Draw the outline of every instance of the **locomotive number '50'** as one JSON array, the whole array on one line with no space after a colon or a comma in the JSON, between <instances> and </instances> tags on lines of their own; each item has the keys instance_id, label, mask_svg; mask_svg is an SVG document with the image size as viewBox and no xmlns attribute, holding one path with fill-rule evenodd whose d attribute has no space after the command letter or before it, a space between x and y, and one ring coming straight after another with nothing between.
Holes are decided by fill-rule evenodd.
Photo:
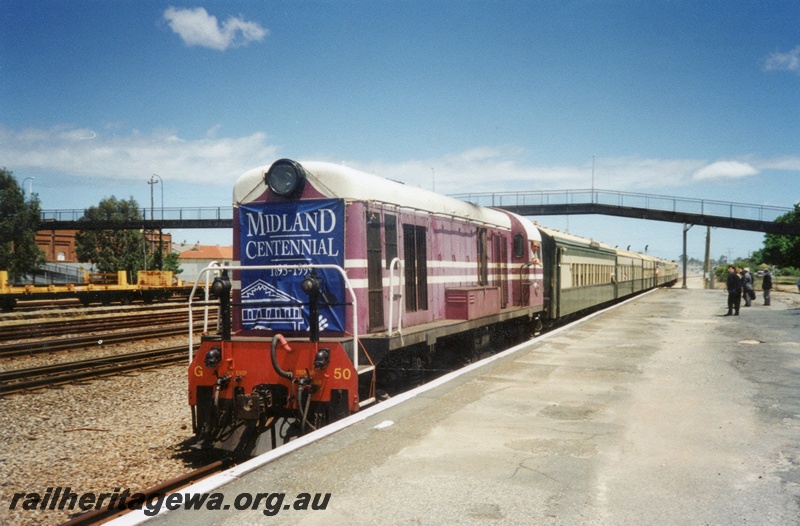
<instances>
[{"instance_id":1,"label":"locomotive number '50'","mask_svg":"<svg viewBox=\"0 0 800 526\"><path fill-rule=\"evenodd\" d=\"M340 379L348 380L352 377L352 373L351 369L347 368L335 368L333 372L333 378L336 380L342 380Z\"/></svg>"}]
</instances>

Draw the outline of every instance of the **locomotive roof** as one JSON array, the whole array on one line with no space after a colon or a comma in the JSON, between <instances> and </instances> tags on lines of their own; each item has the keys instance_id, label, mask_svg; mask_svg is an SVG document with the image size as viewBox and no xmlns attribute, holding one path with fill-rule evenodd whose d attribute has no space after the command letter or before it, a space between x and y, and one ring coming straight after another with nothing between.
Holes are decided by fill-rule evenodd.
<instances>
[{"instance_id":1,"label":"locomotive roof","mask_svg":"<svg viewBox=\"0 0 800 526\"><path fill-rule=\"evenodd\" d=\"M392 204L400 207L425 211L440 215L460 217L504 228L511 228L511 221L507 213L473 204L426 190L410 186L351 168L333 163L310 161L299 162L307 173L309 183L319 192L327 197L344 199L350 201L371 201ZM266 192L267 188L264 177L270 166L263 166L246 171L235 183L233 195L234 206L255 201Z\"/></svg>"}]
</instances>

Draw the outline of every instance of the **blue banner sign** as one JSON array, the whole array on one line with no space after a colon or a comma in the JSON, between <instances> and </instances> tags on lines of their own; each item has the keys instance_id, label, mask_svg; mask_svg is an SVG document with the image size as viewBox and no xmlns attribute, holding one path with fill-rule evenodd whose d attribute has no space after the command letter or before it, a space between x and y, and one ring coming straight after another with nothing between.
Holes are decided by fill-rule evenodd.
<instances>
[{"instance_id":1,"label":"blue banner sign","mask_svg":"<svg viewBox=\"0 0 800 526\"><path fill-rule=\"evenodd\" d=\"M242 272L242 329L269 329L279 331L309 331L309 306L300 304L308 303L308 296L301 290L301 282L312 270L291 268L291 265L315 265L324 264L344 266L344 201L335 199L243 204L239 209L241 261L242 266L265 265L286 265L286 268ZM320 330L345 332L345 287L340 273L334 269L316 269L317 275L321 277ZM326 301L340 305L327 305Z\"/></svg>"}]
</instances>

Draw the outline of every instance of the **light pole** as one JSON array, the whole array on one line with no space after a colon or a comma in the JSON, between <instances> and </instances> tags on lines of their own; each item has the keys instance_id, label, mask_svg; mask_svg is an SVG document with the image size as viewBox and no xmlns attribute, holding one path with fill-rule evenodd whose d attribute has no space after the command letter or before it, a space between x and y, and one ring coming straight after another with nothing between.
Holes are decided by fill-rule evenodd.
<instances>
[{"instance_id":1,"label":"light pole","mask_svg":"<svg viewBox=\"0 0 800 526\"><path fill-rule=\"evenodd\" d=\"M163 179L157 174L152 174L150 179L148 183L151 187L151 220L154 220L154 214L153 191L153 185L161 183L161 219L163 219L163 209L164 205L163 188ZM154 177L159 179L157 181L154 180Z\"/></svg>"},{"instance_id":2,"label":"light pole","mask_svg":"<svg viewBox=\"0 0 800 526\"><path fill-rule=\"evenodd\" d=\"M155 221L154 212L154 203L153 188L155 184L160 183L161 193L161 211L160 216L163 221L163 186L164 188L163 179L157 174L152 174L148 184L150 185L151 193L151 221ZM162 231L159 227L159 248L158 257L155 256L155 241L153 238L153 230L151 230L151 250L154 255L155 265L160 271L162 268L162 258L163 250ZM158 178L158 181L157 181L153 178ZM146 259L145 261L145 267L146 265Z\"/></svg>"},{"instance_id":3,"label":"light pole","mask_svg":"<svg viewBox=\"0 0 800 526\"><path fill-rule=\"evenodd\" d=\"M33 177L26 177L23 181L22 185L23 189L23 193L24 191L24 185L26 181L30 181L29 186L29 197L32 196L32 183L35 178Z\"/></svg>"},{"instance_id":4,"label":"light pole","mask_svg":"<svg viewBox=\"0 0 800 526\"><path fill-rule=\"evenodd\" d=\"M434 167L430 167L430 168L432 172L432 189L435 193L435 172Z\"/></svg>"},{"instance_id":5,"label":"light pole","mask_svg":"<svg viewBox=\"0 0 800 526\"><path fill-rule=\"evenodd\" d=\"M683 228L683 252L682 256L683 264L683 271L682 288L685 289L687 288L687 267L688 263L687 254L687 232L695 225L691 224L684 223Z\"/></svg>"}]
</instances>

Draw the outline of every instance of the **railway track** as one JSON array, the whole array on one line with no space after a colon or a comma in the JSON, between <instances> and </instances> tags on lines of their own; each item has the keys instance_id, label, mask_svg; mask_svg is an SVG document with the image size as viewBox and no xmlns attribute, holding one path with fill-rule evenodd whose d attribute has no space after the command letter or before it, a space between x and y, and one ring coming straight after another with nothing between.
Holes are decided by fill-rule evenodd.
<instances>
[{"instance_id":1,"label":"railway track","mask_svg":"<svg viewBox=\"0 0 800 526\"><path fill-rule=\"evenodd\" d=\"M145 326L169 325L183 323L188 323L188 314L185 309L177 311L158 313L134 314L122 314L116 311L112 315L89 318L53 320L16 324L5 325L0 336L0 341L12 341L36 338L58 336L66 334L107 330L135 328ZM199 317L198 313L194 314Z\"/></svg>"},{"instance_id":2,"label":"railway track","mask_svg":"<svg viewBox=\"0 0 800 526\"><path fill-rule=\"evenodd\" d=\"M174 336L188 335L187 323L181 325L152 327L143 329L101 333L96 333L89 335L71 336L64 338L35 341L25 341L0 345L0 358L11 358L38 354L59 352L98 346L131 342L146 339L162 338ZM194 327L195 332L203 329L203 323L196 323Z\"/></svg>"},{"instance_id":3,"label":"railway track","mask_svg":"<svg viewBox=\"0 0 800 526\"><path fill-rule=\"evenodd\" d=\"M69 383L77 382L134 371L178 363L187 359L187 346L179 346L106 357L63 363L59 364L0 372L0 396L29 391Z\"/></svg>"},{"instance_id":4,"label":"railway track","mask_svg":"<svg viewBox=\"0 0 800 526\"><path fill-rule=\"evenodd\" d=\"M141 503L146 502L153 498L169 493L173 493L198 481L202 480L231 467L233 462L226 460L220 460L209 464L198 469L147 489L139 493L143 496L136 501ZM61 526L87 526L103 523L127 513L131 511L125 506L120 510L118 505L112 507L89 511L61 524Z\"/></svg>"},{"instance_id":5,"label":"railway track","mask_svg":"<svg viewBox=\"0 0 800 526\"><path fill-rule=\"evenodd\" d=\"M110 307L101 303L96 303L89 306L83 305L77 297L72 298L52 299L18 299L12 311L0 311L0 314L7 314L14 315L34 313L38 311L59 311L63 312L76 311L83 309L95 309L106 308ZM160 300L156 303L134 303L132 308L137 309L151 309L157 306L173 306L187 303L189 294L188 293L174 293L172 297ZM110 306L119 306L126 305L125 302Z\"/></svg>"}]
</instances>

